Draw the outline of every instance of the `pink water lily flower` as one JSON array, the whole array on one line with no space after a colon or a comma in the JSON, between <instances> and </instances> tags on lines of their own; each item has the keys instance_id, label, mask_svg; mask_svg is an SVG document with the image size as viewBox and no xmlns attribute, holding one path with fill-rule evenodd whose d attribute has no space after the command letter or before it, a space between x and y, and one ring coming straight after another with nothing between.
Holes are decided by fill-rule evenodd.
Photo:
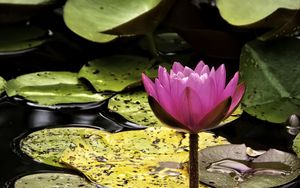
<instances>
[{"instance_id":1,"label":"pink water lily flower","mask_svg":"<svg viewBox=\"0 0 300 188\"><path fill-rule=\"evenodd\" d=\"M220 122L231 114L236 108L241 100L245 90L245 84L238 84L239 75L237 71L234 76L226 86L226 73L225 66L221 65L216 71L213 66L211 70L201 60L193 71L190 67L184 67L179 63L175 61L169 74L164 67L159 67L158 72L158 78L156 78L154 82L144 74L142 74L142 78L145 89L149 96L149 102L152 109L155 114L161 121L170 126L177 128L182 129L191 133L198 133L198 132L216 127Z\"/></svg>"}]
</instances>

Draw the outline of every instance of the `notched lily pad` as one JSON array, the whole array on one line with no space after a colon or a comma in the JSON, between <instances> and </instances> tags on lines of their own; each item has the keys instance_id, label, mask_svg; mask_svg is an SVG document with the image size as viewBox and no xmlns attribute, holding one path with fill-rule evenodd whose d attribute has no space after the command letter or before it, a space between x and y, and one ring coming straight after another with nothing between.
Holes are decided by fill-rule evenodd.
<instances>
[{"instance_id":1,"label":"notched lily pad","mask_svg":"<svg viewBox=\"0 0 300 188\"><path fill-rule=\"evenodd\" d=\"M243 188L252 187L273 187L285 184L297 178L300 174L300 159L293 155L285 152L274 149L271 149L255 157L251 157L247 155L247 147L244 145L225 145L219 146L210 147L200 151L199 156L200 172L200 180L205 183L215 187L239 187Z\"/></svg>"},{"instance_id":2,"label":"notched lily pad","mask_svg":"<svg viewBox=\"0 0 300 188\"><path fill-rule=\"evenodd\" d=\"M247 113L260 119L275 123L283 123L293 114L299 113L300 109L299 105L300 103L300 97L299 93L300 87L300 83L297 75L300 70L300 65L294 62L300 61L300 56L298 52L300 48L300 44L299 39L293 38L284 38L266 42L258 41L256 40L246 44L242 51L240 61L240 71L241 79L248 85L242 103L242 107Z\"/></svg>"},{"instance_id":3,"label":"notched lily pad","mask_svg":"<svg viewBox=\"0 0 300 188\"><path fill-rule=\"evenodd\" d=\"M108 108L113 111L120 114L121 115L126 119L139 125L147 126L152 127L160 127L165 126L161 122L154 114L149 104L148 99L146 92L142 91L133 91L135 92L120 93L109 99ZM220 125L223 125L231 122L235 120L240 117L243 111L242 110L240 106L233 112L233 114L226 119L221 122Z\"/></svg>"},{"instance_id":4,"label":"notched lily pad","mask_svg":"<svg viewBox=\"0 0 300 188\"><path fill-rule=\"evenodd\" d=\"M106 137L92 136L74 140L75 147L66 148L61 157L61 161L70 166L80 171L93 182L101 186L116 187L174 187L178 186L183 187L188 187L188 175L187 166L188 154L187 147L188 149L187 134L176 132L175 130L166 128L152 128L154 127L143 130L115 133ZM213 134L207 133L200 133L200 138L205 138L200 144L201 148L216 144L210 141L215 139ZM203 184L199 187L206 187Z\"/></svg>"},{"instance_id":5,"label":"notched lily pad","mask_svg":"<svg viewBox=\"0 0 300 188\"><path fill-rule=\"evenodd\" d=\"M89 137L95 134L95 131L99 135L99 130L91 128L75 127L69 127L67 128L53 128L40 130L29 134L25 137L20 140L19 146L21 151L35 160L49 165L60 167L66 167L59 162L61 154L66 148L70 148L74 147L72 140L85 137ZM104 135L107 133L100 131Z\"/></svg>"},{"instance_id":6,"label":"notched lily pad","mask_svg":"<svg viewBox=\"0 0 300 188\"><path fill-rule=\"evenodd\" d=\"M76 73L66 72L37 72L20 76L7 82L6 89L8 96L19 96L23 97L28 100L35 102L41 105L51 105L62 104L79 103L100 102L110 97L113 94L95 93L90 91L88 87L79 81Z\"/></svg>"},{"instance_id":7,"label":"notched lily pad","mask_svg":"<svg viewBox=\"0 0 300 188\"><path fill-rule=\"evenodd\" d=\"M22 177L21 177L14 182L14 186L10 186L16 188L41 188L46 186L47 187L64 187L81 188L79 187L86 188L96 188L96 186L91 183L86 179L80 176L73 174L61 173L49 172L45 172L43 173L37 173L26 175Z\"/></svg>"},{"instance_id":8,"label":"notched lily pad","mask_svg":"<svg viewBox=\"0 0 300 188\"><path fill-rule=\"evenodd\" d=\"M137 56L132 56L118 55L116 56L112 56L94 60L88 63L87 65L83 66L79 73L79 77L87 79L93 86L98 92L103 91L121 91L137 85L141 85L141 76L142 72L150 71L155 72L151 69L155 63L146 58Z\"/></svg>"},{"instance_id":9,"label":"notched lily pad","mask_svg":"<svg viewBox=\"0 0 300 188\"><path fill-rule=\"evenodd\" d=\"M1 28L0 33L0 55L11 55L15 54L24 53L33 50L37 47L46 42L49 38L48 31L37 27L31 26L27 26L23 25L25 26L8 26Z\"/></svg>"},{"instance_id":10,"label":"notched lily pad","mask_svg":"<svg viewBox=\"0 0 300 188\"><path fill-rule=\"evenodd\" d=\"M299 158L300 158L300 133L298 133L298 134L295 138L293 142L293 149Z\"/></svg>"}]
</instances>

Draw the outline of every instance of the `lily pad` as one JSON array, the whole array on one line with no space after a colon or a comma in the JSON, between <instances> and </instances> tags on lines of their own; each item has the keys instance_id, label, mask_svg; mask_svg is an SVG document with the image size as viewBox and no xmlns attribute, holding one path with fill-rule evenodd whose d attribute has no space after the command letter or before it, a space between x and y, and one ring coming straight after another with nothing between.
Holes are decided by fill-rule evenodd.
<instances>
[{"instance_id":1,"label":"lily pad","mask_svg":"<svg viewBox=\"0 0 300 188\"><path fill-rule=\"evenodd\" d=\"M86 179L80 176L74 174L60 173L50 172L46 172L44 173L37 173L26 175L22 177L21 177L14 182L14 188L39 188L47 186L48 187L63 187L70 187L74 188L78 187L91 188L96 188L96 186L91 183Z\"/></svg>"},{"instance_id":2,"label":"lily pad","mask_svg":"<svg viewBox=\"0 0 300 188\"><path fill-rule=\"evenodd\" d=\"M0 75L0 96L5 90L6 82Z\"/></svg>"},{"instance_id":3,"label":"lily pad","mask_svg":"<svg viewBox=\"0 0 300 188\"><path fill-rule=\"evenodd\" d=\"M299 113L300 109L300 83L297 75L300 71L300 65L294 62L300 61L300 55L298 52L300 49L300 42L298 39L290 38L286 38L267 42L255 41L246 44L241 53L240 68L241 79L245 81L247 85L247 89L242 102L243 108L246 112L260 119L276 123L283 123L293 114Z\"/></svg>"},{"instance_id":4,"label":"lily pad","mask_svg":"<svg viewBox=\"0 0 300 188\"><path fill-rule=\"evenodd\" d=\"M298 133L298 134L295 138L293 142L293 149L299 158L300 158L300 133Z\"/></svg>"},{"instance_id":5,"label":"lily pad","mask_svg":"<svg viewBox=\"0 0 300 188\"><path fill-rule=\"evenodd\" d=\"M139 125L140 125L151 127L160 127L164 126L164 124L160 122L160 120L156 117L152 111L148 101L148 97L146 92L142 91L133 91L135 92L120 93L109 99L108 108L113 111L120 114L121 115L126 119ZM243 111L242 110L240 106L233 112L233 114L226 119L221 122L220 125L223 125L231 122L235 120L240 117Z\"/></svg>"},{"instance_id":6,"label":"lily pad","mask_svg":"<svg viewBox=\"0 0 300 188\"><path fill-rule=\"evenodd\" d=\"M104 100L111 96L111 94L94 93L87 88L89 87L86 86L77 79L77 74L70 72L37 72L20 76L7 82L6 89L7 95L11 97L14 96L21 96L28 100L35 102L41 105L49 105L63 104L78 103L99 102Z\"/></svg>"},{"instance_id":7,"label":"lily pad","mask_svg":"<svg viewBox=\"0 0 300 188\"><path fill-rule=\"evenodd\" d=\"M250 1L244 0L217 0L216 3L222 17L228 22L233 25L241 26L246 25L252 24L261 20L265 18L273 13L280 8L285 9L297 10L300 9L300 1L290 0L275 0L277 1L269 0L262 1L258 0L254 0Z\"/></svg>"},{"instance_id":8,"label":"lily pad","mask_svg":"<svg viewBox=\"0 0 300 188\"><path fill-rule=\"evenodd\" d=\"M141 85L141 76L142 72L146 72L148 71L153 72L152 76L156 70L152 69L154 62L144 57L134 56L117 55L115 56L105 57L91 61L87 65L83 66L79 73L79 77L87 79L93 86L98 92L103 91L114 91L118 92L128 88L138 86L136 85Z\"/></svg>"},{"instance_id":9,"label":"lily pad","mask_svg":"<svg viewBox=\"0 0 300 188\"><path fill-rule=\"evenodd\" d=\"M21 0L0 0L0 4L18 4L25 5L23 4L30 5L46 4L52 3L50 2L58 1L56 0L25 0L27 1Z\"/></svg>"},{"instance_id":10,"label":"lily pad","mask_svg":"<svg viewBox=\"0 0 300 188\"><path fill-rule=\"evenodd\" d=\"M216 187L239 187L243 188L258 187L276 187L287 183L297 178L300 174L300 159L293 155L285 152L274 149L271 149L254 158L247 155L247 149L245 145L225 145L221 146L216 146L207 148L199 152L200 176L200 180L209 185Z\"/></svg>"},{"instance_id":11,"label":"lily pad","mask_svg":"<svg viewBox=\"0 0 300 188\"><path fill-rule=\"evenodd\" d=\"M25 137L21 139L19 144L21 151L30 157L39 162L47 164L53 166L62 167L66 167L59 162L61 154L66 148L70 147L70 148L74 146L72 140L85 137L89 137L94 135L96 131L98 136L100 134L97 129L80 127L67 127L65 128L53 128L40 130L29 134ZM105 132L101 132L101 134L105 135Z\"/></svg>"},{"instance_id":12,"label":"lily pad","mask_svg":"<svg viewBox=\"0 0 300 188\"><path fill-rule=\"evenodd\" d=\"M37 27L31 26L27 26L23 25L25 26L9 26L1 28L0 33L0 55L6 55L22 53L33 50L34 49L44 43L49 39L48 31Z\"/></svg>"},{"instance_id":13,"label":"lily pad","mask_svg":"<svg viewBox=\"0 0 300 188\"><path fill-rule=\"evenodd\" d=\"M65 150L61 157L61 161L74 168L80 171L93 182L101 186L118 187L156 187L160 186L165 187L173 187L177 186L184 187L188 187L188 173L187 168L188 152L186 149L189 145L184 141L186 136L185 134L174 131L176 130L165 128L148 128L144 130L123 132L113 134L109 137L97 137L97 136L74 140L76 147L72 147ZM209 140L214 140L214 136L209 133L200 133L200 137L205 137ZM208 141L203 143L202 148L214 143ZM203 185L199 187L207 187Z\"/></svg>"},{"instance_id":14,"label":"lily pad","mask_svg":"<svg viewBox=\"0 0 300 188\"><path fill-rule=\"evenodd\" d=\"M146 0L144 1L132 0L115 1L105 0L97 1L91 0L68 0L64 8L64 19L67 26L75 33L89 40L96 42L107 42L116 38L116 35L129 34L142 34L153 30L165 15L173 1L165 0ZM116 34L114 35L104 34L105 31Z\"/></svg>"}]
</instances>

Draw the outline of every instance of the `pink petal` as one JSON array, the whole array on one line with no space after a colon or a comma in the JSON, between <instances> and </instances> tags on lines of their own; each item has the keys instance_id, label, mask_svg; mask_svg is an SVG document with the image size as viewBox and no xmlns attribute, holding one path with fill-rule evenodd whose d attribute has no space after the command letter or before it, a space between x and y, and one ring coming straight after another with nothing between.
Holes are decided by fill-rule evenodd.
<instances>
[{"instance_id":1,"label":"pink petal","mask_svg":"<svg viewBox=\"0 0 300 188\"><path fill-rule=\"evenodd\" d=\"M195 71L192 70L192 69L186 66L186 68L185 66L183 72L184 76L188 77L186 76L188 76Z\"/></svg>"},{"instance_id":2,"label":"pink petal","mask_svg":"<svg viewBox=\"0 0 300 188\"><path fill-rule=\"evenodd\" d=\"M183 121L179 119L178 120L184 125L188 127L188 129L193 130L197 129L199 119L202 119L201 115L202 113L202 107L200 99L198 95L192 88L188 87L186 87L180 99L179 98L179 103L182 109L181 110L181 111L183 115Z\"/></svg>"},{"instance_id":3,"label":"pink petal","mask_svg":"<svg viewBox=\"0 0 300 188\"><path fill-rule=\"evenodd\" d=\"M163 109L164 107L165 111L172 115L174 115L174 110L173 105L174 103L170 95L169 91L168 91L164 88L160 82L160 80L156 79L155 80L155 86L157 93L157 100L162 107Z\"/></svg>"},{"instance_id":4,"label":"pink petal","mask_svg":"<svg viewBox=\"0 0 300 188\"><path fill-rule=\"evenodd\" d=\"M210 70L208 66L206 65L205 65L200 72L199 75L206 74L204 73L209 74Z\"/></svg>"},{"instance_id":5,"label":"pink petal","mask_svg":"<svg viewBox=\"0 0 300 188\"><path fill-rule=\"evenodd\" d=\"M238 85L235 92L234 93L232 97L232 102L230 107L226 115L226 117L229 117L234 111L238 106L238 105L240 102L244 94L245 90L245 85L246 84L242 83Z\"/></svg>"},{"instance_id":6,"label":"pink petal","mask_svg":"<svg viewBox=\"0 0 300 188\"><path fill-rule=\"evenodd\" d=\"M237 71L234 76L227 85L224 91L223 90L223 94L222 98L224 99L230 96L234 96L233 95L236 89L239 78L239 75Z\"/></svg>"},{"instance_id":7,"label":"pink petal","mask_svg":"<svg viewBox=\"0 0 300 188\"><path fill-rule=\"evenodd\" d=\"M172 68L173 72L176 74L179 72L183 72L184 68L179 62L174 62Z\"/></svg>"},{"instance_id":8,"label":"pink petal","mask_svg":"<svg viewBox=\"0 0 300 188\"><path fill-rule=\"evenodd\" d=\"M153 97L157 100L157 96L155 86L151 79L148 77L143 73L142 74L142 79L144 86L145 89L148 94L149 95Z\"/></svg>"},{"instance_id":9,"label":"pink petal","mask_svg":"<svg viewBox=\"0 0 300 188\"><path fill-rule=\"evenodd\" d=\"M216 80L215 78L218 94L218 95L222 95L221 94L223 91L225 87L226 79L226 70L224 64L222 64L216 71L216 77L215 75Z\"/></svg>"},{"instance_id":10,"label":"pink petal","mask_svg":"<svg viewBox=\"0 0 300 188\"><path fill-rule=\"evenodd\" d=\"M158 71L158 78L163 87L169 92L170 92L170 82L169 80L170 76L166 69L166 68L159 66Z\"/></svg>"},{"instance_id":11,"label":"pink petal","mask_svg":"<svg viewBox=\"0 0 300 188\"><path fill-rule=\"evenodd\" d=\"M200 61L197 65L194 71L199 74L200 74L202 70L205 65L206 64L202 61Z\"/></svg>"}]
</instances>

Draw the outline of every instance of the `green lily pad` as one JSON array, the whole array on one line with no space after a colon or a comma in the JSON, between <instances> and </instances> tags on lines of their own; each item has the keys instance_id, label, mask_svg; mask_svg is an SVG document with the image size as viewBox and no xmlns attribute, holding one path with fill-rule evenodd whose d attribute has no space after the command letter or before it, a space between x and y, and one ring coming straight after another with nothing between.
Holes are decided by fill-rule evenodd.
<instances>
[{"instance_id":1,"label":"green lily pad","mask_svg":"<svg viewBox=\"0 0 300 188\"><path fill-rule=\"evenodd\" d=\"M273 13L280 8L285 9L297 10L300 9L300 0L275 0L277 1L271 0L264 0L266 1L254 0L250 1L246 0L217 0L216 3L222 17L228 22L233 25L241 26L246 25L252 24L261 20L265 18Z\"/></svg>"},{"instance_id":2,"label":"green lily pad","mask_svg":"<svg viewBox=\"0 0 300 188\"><path fill-rule=\"evenodd\" d=\"M3 54L12 54L25 52L34 49L44 43L49 39L48 31L37 27L31 26L27 26L23 25L25 26L8 26L1 28L0 33L0 55Z\"/></svg>"},{"instance_id":3,"label":"green lily pad","mask_svg":"<svg viewBox=\"0 0 300 188\"><path fill-rule=\"evenodd\" d=\"M164 126L164 124L160 122L160 121L154 114L148 102L148 96L146 92L142 91L133 91L135 92L130 92L117 94L113 97L109 99L108 108L113 111L120 114L121 115L126 119L139 125L147 126L150 127L159 127ZM219 126L224 125L233 121L240 117L243 111L240 106L232 113L233 114L221 122Z\"/></svg>"},{"instance_id":4,"label":"green lily pad","mask_svg":"<svg viewBox=\"0 0 300 188\"><path fill-rule=\"evenodd\" d=\"M2 94L5 90L6 82L0 75L0 94Z\"/></svg>"},{"instance_id":5,"label":"green lily pad","mask_svg":"<svg viewBox=\"0 0 300 188\"><path fill-rule=\"evenodd\" d=\"M299 158L300 158L300 133L298 133L293 142L293 149Z\"/></svg>"},{"instance_id":6,"label":"green lily pad","mask_svg":"<svg viewBox=\"0 0 300 188\"><path fill-rule=\"evenodd\" d=\"M300 57L299 53L300 47L300 42L298 39L288 38L266 42L254 41L246 44L241 53L240 68L241 79L244 80L247 85L247 89L242 102L243 108L246 112L260 119L276 123L284 123L290 116L290 115L299 113L300 109L300 83L298 78L298 74L300 71L300 65L296 63L300 61Z\"/></svg>"},{"instance_id":7,"label":"green lily pad","mask_svg":"<svg viewBox=\"0 0 300 188\"><path fill-rule=\"evenodd\" d=\"M99 102L108 98L112 95L110 94L94 93L88 89L88 87L81 83L77 78L77 74L69 72L37 72L20 76L7 82L6 89L7 95L11 97L14 96L21 96L28 100L35 102L41 105L47 105L47 106L59 104L82 103L95 102Z\"/></svg>"},{"instance_id":8,"label":"green lily pad","mask_svg":"<svg viewBox=\"0 0 300 188\"><path fill-rule=\"evenodd\" d=\"M259 153L254 159L248 155L247 149L245 145L222 145L220 146L209 147L200 151L199 154L199 161L200 169L199 173L201 181L214 187L239 187L243 188L262 187L276 187L287 183L297 178L300 174L300 159L293 155L285 152L274 149Z\"/></svg>"},{"instance_id":9,"label":"green lily pad","mask_svg":"<svg viewBox=\"0 0 300 188\"><path fill-rule=\"evenodd\" d=\"M20 146L21 151L35 160L39 162L58 167L67 167L62 164L59 161L61 154L65 149L73 146L72 140L85 137L89 137L99 130L98 129L79 127L68 127L66 128L57 128L45 129L34 132L21 139L19 146Z\"/></svg>"},{"instance_id":10,"label":"green lily pad","mask_svg":"<svg viewBox=\"0 0 300 188\"><path fill-rule=\"evenodd\" d=\"M105 0L97 1L91 0L68 0L64 8L64 19L66 24L72 31L86 39L96 42L107 42L117 38L117 35L132 34L139 34L148 32L153 30L165 15L169 7L169 1L155 0L146 0L144 1L132 0L115 1ZM104 34L105 31L115 34L115 35Z\"/></svg>"},{"instance_id":11,"label":"green lily pad","mask_svg":"<svg viewBox=\"0 0 300 188\"><path fill-rule=\"evenodd\" d=\"M0 4L12 4L31 5L46 4L52 3L53 2L58 0L25 0L27 1L21 0L0 0Z\"/></svg>"},{"instance_id":12,"label":"green lily pad","mask_svg":"<svg viewBox=\"0 0 300 188\"><path fill-rule=\"evenodd\" d=\"M156 72L157 69L152 68L155 63L146 58L137 56L132 56L119 55L115 56L106 57L94 60L88 63L87 65L83 66L79 72L79 77L87 79L93 86L98 92L103 91L116 91L116 92L133 87L137 85L141 85L141 76L142 72L150 73L150 71L152 75L158 74Z\"/></svg>"},{"instance_id":13,"label":"green lily pad","mask_svg":"<svg viewBox=\"0 0 300 188\"><path fill-rule=\"evenodd\" d=\"M78 187L87 188L96 188L96 186L91 183L86 179L80 176L74 174L60 173L50 172L47 172L43 173L36 173L27 175L22 177L18 179L14 182L14 188L39 188L47 186L48 187L65 187L80 188Z\"/></svg>"}]
</instances>

